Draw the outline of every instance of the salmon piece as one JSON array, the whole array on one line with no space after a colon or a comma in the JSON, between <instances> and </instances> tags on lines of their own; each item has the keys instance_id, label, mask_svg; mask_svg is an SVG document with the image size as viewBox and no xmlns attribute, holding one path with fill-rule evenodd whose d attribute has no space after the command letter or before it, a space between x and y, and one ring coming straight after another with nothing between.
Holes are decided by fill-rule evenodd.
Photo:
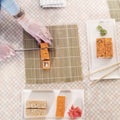
<instances>
[{"instance_id":1,"label":"salmon piece","mask_svg":"<svg viewBox=\"0 0 120 120\"><path fill-rule=\"evenodd\" d=\"M40 43L40 47L43 48L48 48L48 44L46 43Z\"/></svg>"},{"instance_id":2,"label":"salmon piece","mask_svg":"<svg viewBox=\"0 0 120 120\"><path fill-rule=\"evenodd\" d=\"M48 49L46 47L45 49L41 49L40 51L40 55L42 60L49 60L50 59Z\"/></svg>"},{"instance_id":3,"label":"salmon piece","mask_svg":"<svg viewBox=\"0 0 120 120\"><path fill-rule=\"evenodd\" d=\"M58 96L57 99L57 103L56 107L57 105L56 112L56 117L60 118L64 117L65 107L65 96Z\"/></svg>"},{"instance_id":4,"label":"salmon piece","mask_svg":"<svg viewBox=\"0 0 120 120\"><path fill-rule=\"evenodd\" d=\"M113 56L113 51L112 38L97 38L96 41L96 54L97 58L112 58Z\"/></svg>"},{"instance_id":5,"label":"salmon piece","mask_svg":"<svg viewBox=\"0 0 120 120\"><path fill-rule=\"evenodd\" d=\"M105 42L106 50L106 58L112 58L113 56L113 51L112 38L105 38Z\"/></svg>"}]
</instances>

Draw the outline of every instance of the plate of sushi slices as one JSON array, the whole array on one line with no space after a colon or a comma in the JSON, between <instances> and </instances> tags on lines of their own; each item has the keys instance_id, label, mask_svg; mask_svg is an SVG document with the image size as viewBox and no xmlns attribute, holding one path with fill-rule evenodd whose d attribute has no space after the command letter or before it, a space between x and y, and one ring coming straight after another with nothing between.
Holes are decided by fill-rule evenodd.
<instances>
[{"instance_id":1,"label":"plate of sushi slices","mask_svg":"<svg viewBox=\"0 0 120 120\"><path fill-rule=\"evenodd\" d=\"M84 90L82 89L64 90L55 90L57 89L51 90L33 90L25 89L22 94L22 100L23 116L22 116L24 120L38 119L42 119L50 120L50 119L54 120L58 119L65 120L63 119L72 120L70 119L79 120L84 120Z\"/></svg>"},{"instance_id":2,"label":"plate of sushi slices","mask_svg":"<svg viewBox=\"0 0 120 120\"><path fill-rule=\"evenodd\" d=\"M100 78L105 79L119 79L120 77L120 70L116 68L117 69L111 70L112 67L108 67L114 65L116 63L118 63L117 51L116 46L116 35L115 20L113 19L102 19L100 20L88 20L86 24L87 26L87 37L88 43L89 67L89 71L91 75L90 76L90 80L96 80ZM100 72L95 72L98 71ZM91 74L94 73L96 74Z\"/></svg>"}]
</instances>

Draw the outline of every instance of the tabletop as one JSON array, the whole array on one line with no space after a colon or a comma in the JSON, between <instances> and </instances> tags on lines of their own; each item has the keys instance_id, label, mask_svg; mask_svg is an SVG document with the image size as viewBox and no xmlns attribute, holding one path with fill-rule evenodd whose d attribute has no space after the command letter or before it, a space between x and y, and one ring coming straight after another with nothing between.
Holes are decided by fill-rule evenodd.
<instances>
[{"instance_id":1,"label":"tabletop","mask_svg":"<svg viewBox=\"0 0 120 120\"><path fill-rule=\"evenodd\" d=\"M91 83L89 78L85 78L83 81L68 83L62 83L40 84L38 85L34 84L30 85L25 83L24 58L24 52L19 52L15 56L4 61L0 62L0 117L1 120L22 120L22 109L21 104L22 92L25 88L28 89L85 89L84 103L85 101L85 112L84 116L86 120L119 120L120 116L120 80L106 80L99 82L96 84L89 84ZM18 0L17 1L21 7L29 17L42 22L45 26L54 25L77 24L78 28L79 38L79 42L81 55L81 59L83 75L89 72L88 51L88 47L86 25L86 20L105 19L109 19L110 17L108 5L106 0L67 0L67 4L65 8L60 8L52 9L54 8L46 9L41 8L39 4L39 0L23 0L25 1ZM21 27L17 23L9 14L4 11L1 11L0 16L0 44L5 43L11 45L15 49L19 49L23 48L23 31ZM117 42L116 46L118 54L118 58L119 60L120 53L119 46L120 42L119 41L120 35L119 30L120 32L120 23L116 21L116 42Z\"/></svg>"}]
</instances>

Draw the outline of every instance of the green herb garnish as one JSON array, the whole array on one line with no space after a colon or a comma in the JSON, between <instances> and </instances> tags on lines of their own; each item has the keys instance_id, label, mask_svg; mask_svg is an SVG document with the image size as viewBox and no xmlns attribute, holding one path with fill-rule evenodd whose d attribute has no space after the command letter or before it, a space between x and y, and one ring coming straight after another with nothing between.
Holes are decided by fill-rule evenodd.
<instances>
[{"instance_id":1,"label":"green herb garnish","mask_svg":"<svg viewBox=\"0 0 120 120\"><path fill-rule=\"evenodd\" d=\"M101 36L105 36L107 34L107 30L102 27L103 26L98 25L97 28L97 29L100 33Z\"/></svg>"}]
</instances>

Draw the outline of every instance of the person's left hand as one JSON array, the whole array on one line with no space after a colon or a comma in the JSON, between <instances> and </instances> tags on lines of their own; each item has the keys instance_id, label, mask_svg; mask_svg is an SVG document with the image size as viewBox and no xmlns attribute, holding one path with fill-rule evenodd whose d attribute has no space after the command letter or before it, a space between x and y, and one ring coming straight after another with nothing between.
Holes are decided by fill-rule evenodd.
<instances>
[{"instance_id":1,"label":"person's left hand","mask_svg":"<svg viewBox=\"0 0 120 120\"><path fill-rule=\"evenodd\" d=\"M20 25L25 29L25 31L32 35L37 41L39 44L41 41L42 40L50 45L51 45L51 42L52 38L50 33L48 29L39 22L37 22L29 18L24 15L24 16L21 17L23 18L18 18L18 20L17 20Z\"/></svg>"},{"instance_id":2,"label":"person's left hand","mask_svg":"<svg viewBox=\"0 0 120 120\"><path fill-rule=\"evenodd\" d=\"M11 57L9 56L14 56L15 54L15 50L14 52L13 48L6 44L0 44L0 61L4 60L5 59Z\"/></svg>"}]
</instances>

